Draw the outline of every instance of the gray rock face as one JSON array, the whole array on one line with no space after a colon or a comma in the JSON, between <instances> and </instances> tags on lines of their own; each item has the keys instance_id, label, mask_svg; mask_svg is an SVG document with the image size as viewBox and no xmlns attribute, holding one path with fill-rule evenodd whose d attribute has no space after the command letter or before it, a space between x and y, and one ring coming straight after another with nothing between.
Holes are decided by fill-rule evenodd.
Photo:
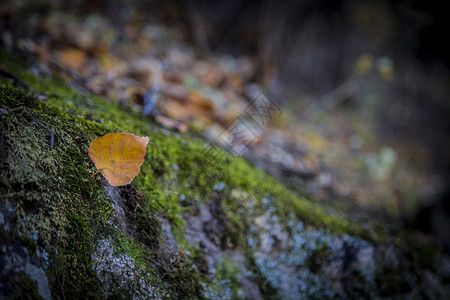
<instances>
[{"instance_id":1,"label":"gray rock face","mask_svg":"<svg viewBox=\"0 0 450 300\"><path fill-rule=\"evenodd\" d=\"M104 240L100 240L96 246L95 251L92 255L93 264L93 268L102 284L102 289L106 296L111 296L113 292L119 289L130 289L131 286L137 283L139 284L139 288L128 290L133 299L142 299L146 298L157 299L161 299L163 294L160 288L152 285L143 279L144 275L142 270L137 267L135 261L129 255L122 253L118 253L114 248L112 239L106 239Z\"/></svg>"},{"instance_id":2,"label":"gray rock face","mask_svg":"<svg viewBox=\"0 0 450 300\"><path fill-rule=\"evenodd\" d=\"M263 299L268 294L281 299L368 298L383 298L392 292L405 298L423 297L441 299L449 295L449 287L442 283L442 278L450 278L450 261L447 256L435 257L435 270L417 270L407 258L407 254L392 244L377 245L355 236L335 234L328 230L305 225L295 214L279 215L274 204L275 199L265 198L260 201L236 189L233 194L241 200L241 209L245 211L246 224L243 228L245 241L237 245L230 242L229 212L220 193L213 193L211 199L192 206L190 211L182 214L185 221L184 238L193 249L197 249L202 260L192 260L195 270L206 276L207 280L202 283L204 297L212 299L232 299L236 298ZM115 235L99 238L93 248L92 267L98 278L105 296L114 295L117 290L127 290L132 299L161 299L172 296L166 284L144 280L149 276L133 257L117 248ZM34 254L24 247L6 237L11 226L10 221L14 216L14 212L3 207L2 241L1 248L1 277L11 276L30 281L35 293L44 299L52 299L46 272L49 261L46 249L38 248ZM119 189L106 186L105 193L112 203L114 211L110 224L115 231L134 238L126 210L126 200ZM161 241L157 251L160 259L173 262L182 260L179 250L182 246L173 235L170 222L160 216ZM0 285L0 292L11 294L11 287ZM32 236L37 240L39 233L35 231Z\"/></svg>"},{"instance_id":3,"label":"gray rock face","mask_svg":"<svg viewBox=\"0 0 450 300\"><path fill-rule=\"evenodd\" d=\"M262 232L252 235L253 243L257 242L255 247L256 263L262 273L279 292L280 297L287 299L321 298L352 297L363 295L375 296L375 274L374 247L363 240L348 236L338 237L324 230L305 228L300 221L292 227L283 228L275 216L268 214L261 216Z\"/></svg>"},{"instance_id":4,"label":"gray rock face","mask_svg":"<svg viewBox=\"0 0 450 300\"><path fill-rule=\"evenodd\" d=\"M224 237L228 234L223 223L227 221L225 216L219 217L222 207L221 199L215 196L192 213L183 214L186 221L186 240L192 245L198 245L206 265L207 274L212 278L217 277L218 270L224 259L233 263L237 268L238 291L242 296L252 299L263 299L265 285L271 288L275 296L281 299L367 298L382 298L393 291L407 298L431 294L440 298L447 296L450 290L439 279L435 272L428 272L426 277L422 277L406 258L407 254L390 244L375 245L363 239L348 235L336 235L328 230L306 226L293 213L286 216L278 215L271 199L263 199L263 207L259 207L256 200L242 196L242 204L247 211L246 219L250 225L245 233L246 243L230 249L223 243ZM440 259L443 264L439 274L448 274L448 257L442 256ZM228 281L222 287L227 297L232 298L227 286ZM252 254L253 271L249 271L249 250ZM432 293L428 288L424 289L425 284L434 288ZM258 277L264 280L262 284Z\"/></svg>"},{"instance_id":5,"label":"gray rock face","mask_svg":"<svg viewBox=\"0 0 450 300\"><path fill-rule=\"evenodd\" d=\"M0 206L2 217L7 216L1 220L3 225L0 229L0 298L12 297L17 299L34 294L39 296L46 300L52 299L52 295L49 286L47 276L45 270L49 264L48 255L44 249L36 249L36 253L32 253L26 248L16 241L9 239L11 227L11 221L15 216L14 210L5 206ZM22 285L26 287L26 291L16 290L16 285Z\"/></svg>"}]
</instances>

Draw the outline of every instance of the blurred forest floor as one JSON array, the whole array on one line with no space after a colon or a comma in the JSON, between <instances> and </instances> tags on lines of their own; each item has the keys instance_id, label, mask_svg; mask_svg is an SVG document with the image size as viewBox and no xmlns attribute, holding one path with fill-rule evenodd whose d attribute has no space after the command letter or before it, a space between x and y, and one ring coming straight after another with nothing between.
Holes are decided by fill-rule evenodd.
<instances>
[{"instance_id":1,"label":"blurred forest floor","mask_svg":"<svg viewBox=\"0 0 450 300\"><path fill-rule=\"evenodd\" d=\"M67 81L78 88L102 95L129 108L142 111L153 121L168 129L201 136L236 152L281 180L287 186L320 201L408 220L413 219L421 208L439 201L446 192L449 161L449 71L445 50L436 46L436 37L443 38L441 24L446 17L436 1L428 5L421 1L411 6L408 2L301 1L277 5L271 2L240 2L186 4L178 1L146 4L140 1L69 1L58 3L51 1L5 1L0 6L1 47L10 52L22 55L31 63L30 72ZM259 95L264 95L274 109L263 116L263 125L248 109ZM230 127L238 119L245 139L251 141L247 147L236 147Z\"/></svg>"}]
</instances>

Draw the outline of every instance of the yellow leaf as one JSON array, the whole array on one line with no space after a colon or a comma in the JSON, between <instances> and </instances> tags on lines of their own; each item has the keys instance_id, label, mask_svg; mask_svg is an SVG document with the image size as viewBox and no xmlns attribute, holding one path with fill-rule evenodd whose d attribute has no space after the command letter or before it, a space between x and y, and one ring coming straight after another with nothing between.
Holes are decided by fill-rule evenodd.
<instances>
[{"instance_id":1,"label":"yellow leaf","mask_svg":"<svg viewBox=\"0 0 450 300\"><path fill-rule=\"evenodd\" d=\"M97 138L92 141L89 148L89 157L91 158L99 172L101 172L110 185L115 186L121 186L131 183L135 176L138 175L146 153L146 148L149 141L149 137L141 137L126 133L111 133L101 137Z\"/></svg>"}]
</instances>

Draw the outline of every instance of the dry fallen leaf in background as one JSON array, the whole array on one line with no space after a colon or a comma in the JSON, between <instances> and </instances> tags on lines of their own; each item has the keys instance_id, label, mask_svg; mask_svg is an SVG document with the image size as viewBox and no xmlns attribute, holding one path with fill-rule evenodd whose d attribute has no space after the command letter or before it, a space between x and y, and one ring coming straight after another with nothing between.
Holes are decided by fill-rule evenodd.
<instances>
[{"instance_id":1,"label":"dry fallen leaf in background","mask_svg":"<svg viewBox=\"0 0 450 300\"><path fill-rule=\"evenodd\" d=\"M115 186L121 186L131 183L135 176L138 175L146 153L146 148L149 141L149 137L141 137L126 133L111 133L101 137L97 138L92 141L89 148L89 157L91 158L99 172L101 172L110 185Z\"/></svg>"},{"instance_id":2,"label":"dry fallen leaf in background","mask_svg":"<svg viewBox=\"0 0 450 300\"><path fill-rule=\"evenodd\" d=\"M158 115L156 116L155 117L155 122L163 126L168 129L176 129L181 133L183 133L187 131L187 125L179 121L166 117L162 115Z\"/></svg>"},{"instance_id":3,"label":"dry fallen leaf in background","mask_svg":"<svg viewBox=\"0 0 450 300\"><path fill-rule=\"evenodd\" d=\"M67 48L57 52L57 57L62 64L70 68L72 68L78 71L80 71L81 68L85 63L87 59L87 53L84 51L79 49L73 48Z\"/></svg>"}]
</instances>

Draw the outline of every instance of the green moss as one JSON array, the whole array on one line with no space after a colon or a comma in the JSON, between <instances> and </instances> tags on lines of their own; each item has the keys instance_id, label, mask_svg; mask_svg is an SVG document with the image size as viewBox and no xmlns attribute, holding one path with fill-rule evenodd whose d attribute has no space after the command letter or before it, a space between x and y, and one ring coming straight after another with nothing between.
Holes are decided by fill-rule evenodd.
<instances>
[{"instance_id":1,"label":"green moss","mask_svg":"<svg viewBox=\"0 0 450 300\"><path fill-rule=\"evenodd\" d=\"M148 158L142 167L141 174L136 178L135 182L139 189L145 191L153 205L148 206L153 212L163 211L175 226L175 232L183 227L183 222L179 216L182 209L179 205L181 194L196 199L206 199L212 190L215 183L222 181L229 187L238 187L252 194L258 199L270 195L278 199L280 212L294 210L301 220L309 224L328 227L332 231L340 234L345 233L368 237L365 231L358 225L341 218L330 215L325 209L305 199L300 199L270 176L255 168L242 158L232 156L213 146L205 147L205 143L200 139L189 135L182 139L178 134L167 132L157 127L148 119L142 118L139 113L128 108L123 108L113 101L105 105L104 100L92 95L85 95L66 86L56 80L49 81L41 77L35 77L16 66L8 66L32 87L48 95L47 104L59 112L63 109L72 112L74 118L81 119L88 126L86 131L94 133L102 130L111 132L120 131L150 136L150 142L148 152ZM102 125L85 119L102 120ZM179 171L173 170L176 165Z\"/></svg>"},{"instance_id":2,"label":"green moss","mask_svg":"<svg viewBox=\"0 0 450 300\"><path fill-rule=\"evenodd\" d=\"M143 272L149 272L153 273L153 269L148 263L148 256L152 254L145 250L142 244L134 238L124 234L123 232L118 232L115 246L119 253L122 252L131 257L136 264L140 267Z\"/></svg>"},{"instance_id":3,"label":"green moss","mask_svg":"<svg viewBox=\"0 0 450 300\"><path fill-rule=\"evenodd\" d=\"M6 87L0 90L1 107L6 111L1 117L1 143L4 156L1 181L2 191L1 198L15 208L17 223L16 232L17 236L34 236L37 247L43 247L49 251L51 258L55 263L51 265L49 270L54 289L65 294L67 298L75 298L83 295L100 296L97 280L90 267L91 242L98 227L106 227L106 221L111 213L111 206L103 196L95 181L88 181L91 167L84 158L85 146L92 133L83 132L79 124L72 118L67 118L42 104L34 98L14 89ZM50 134L53 130L57 140L56 147L50 148ZM64 288L58 285L65 281Z\"/></svg>"},{"instance_id":4,"label":"green moss","mask_svg":"<svg viewBox=\"0 0 450 300\"><path fill-rule=\"evenodd\" d=\"M235 157L212 145L206 145L203 140L188 134L183 136L160 128L134 110L96 96L78 91L57 80L32 75L26 71L26 65L0 51L0 62L47 99L42 101L14 87L4 79L0 77L0 105L6 112L1 114L2 130L2 144L8 154L6 170L2 176L1 182L4 199L15 205L19 227L18 232L32 233L39 231L38 243L52 250L51 257L56 262L50 269L52 288L56 295L63 293L66 299L82 297L100 298L99 282L92 268L91 256L94 243L100 237L115 233L108 223L113 214L112 205L103 194L100 176L89 178L97 170L86 154L90 141L96 137L111 132L129 132L150 137L147 157L134 183L143 194L142 200L129 211L134 211L134 216L128 216L139 239L132 240L115 232L118 239L118 246L137 262L142 269L151 270L151 265L146 257L159 242L160 228L155 216L162 215L170 221L175 237L180 245L187 245L183 237L184 222L180 214L188 209L181 204L186 202L199 204L210 196L215 184L224 183L223 204L228 222L229 243L231 247L246 245L245 233L248 226L247 209L240 198L231 196L232 190L239 189L246 193L264 210L261 199L269 197L273 200L276 214L280 216L293 212L305 223L319 227L327 227L332 232L339 234L349 234L370 238L362 227L345 219L331 215L326 208L296 195L270 176L239 157ZM201 295L200 282L206 282L189 263L180 262L175 265L166 265L168 272L160 280L169 282L174 295ZM261 289L268 288L261 277ZM53 149L50 144L52 134L54 139Z\"/></svg>"},{"instance_id":5,"label":"green moss","mask_svg":"<svg viewBox=\"0 0 450 300\"><path fill-rule=\"evenodd\" d=\"M238 267L231 261L225 257L223 257L217 271L216 279L221 289L225 290L225 294L230 298L235 299L243 299L243 292L240 287L239 277L241 274L240 268Z\"/></svg>"}]
</instances>

